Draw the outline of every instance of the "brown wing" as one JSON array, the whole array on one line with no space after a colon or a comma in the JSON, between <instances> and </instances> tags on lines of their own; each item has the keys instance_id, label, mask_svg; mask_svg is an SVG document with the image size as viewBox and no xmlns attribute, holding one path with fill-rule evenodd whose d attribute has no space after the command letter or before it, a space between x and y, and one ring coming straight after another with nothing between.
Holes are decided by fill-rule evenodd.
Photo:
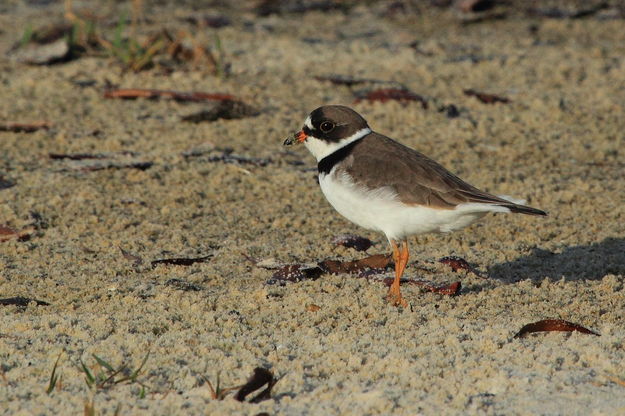
<instances>
[{"instance_id":1,"label":"brown wing","mask_svg":"<svg viewBox=\"0 0 625 416\"><path fill-rule=\"evenodd\" d=\"M546 215L543 211L511 202L480 190L462 180L428 157L389 138L376 133L372 133L361 140L353 149L351 163L346 164L345 169L352 177L371 189L387 186L391 187L397 194L399 199L406 204L423 205L437 208L452 209L460 204L470 202L491 204L507 207L513 212L517 212L535 215ZM369 175L373 171L376 175Z\"/></svg>"}]
</instances>

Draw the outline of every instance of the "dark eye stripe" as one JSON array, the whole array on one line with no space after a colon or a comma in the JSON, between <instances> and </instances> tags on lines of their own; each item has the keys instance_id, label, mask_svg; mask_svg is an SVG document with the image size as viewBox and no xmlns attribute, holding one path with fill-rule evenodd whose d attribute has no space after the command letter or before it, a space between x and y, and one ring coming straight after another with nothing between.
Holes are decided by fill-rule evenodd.
<instances>
[{"instance_id":1,"label":"dark eye stripe","mask_svg":"<svg viewBox=\"0 0 625 416\"><path fill-rule=\"evenodd\" d=\"M306 126L304 126L302 130L307 136L313 135L312 134L312 133L311 129Z\"/></svg>"}]
</instances>

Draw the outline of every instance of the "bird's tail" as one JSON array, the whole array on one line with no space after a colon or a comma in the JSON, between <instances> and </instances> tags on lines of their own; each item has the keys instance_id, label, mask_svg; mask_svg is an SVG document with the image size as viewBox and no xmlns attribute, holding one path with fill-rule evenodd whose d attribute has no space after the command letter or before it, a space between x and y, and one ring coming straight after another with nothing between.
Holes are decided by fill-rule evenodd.
<instances>
[{"instance_id":1,"label":"bird's tail","mask_svg":"<svg viewBox=\"0 0 625 416\"><path fill-rule=\"evenodd\" d=\"M515 199L506 195L500 195L499 198L503 199L510 202L509 204L497 204L509 209L512 213L520 213L530 215L535 215L546 216L547 214L545 211L524 205L525 200L521 200Z\"/></svg>"}]
</instances>

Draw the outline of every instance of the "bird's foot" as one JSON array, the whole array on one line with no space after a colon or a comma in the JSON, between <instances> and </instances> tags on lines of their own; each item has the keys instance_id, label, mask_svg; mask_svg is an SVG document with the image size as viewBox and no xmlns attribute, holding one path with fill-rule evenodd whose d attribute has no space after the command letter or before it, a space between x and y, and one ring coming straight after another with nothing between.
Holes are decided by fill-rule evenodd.
<instances>
[{"instance_id":1,"label":"bird's foot","mask_svg":"<svg viewBox=\"0 0 625 416\"><path fill-rule=\"evenodd\" d=\"M400 306L404 308L408 306L408 304L404 298L403 298L399 289L399 286L392 285L389 291L387 296L387 300L391 303L391 305L396 307L400 307Z\"/></svg>"}]
</instances>

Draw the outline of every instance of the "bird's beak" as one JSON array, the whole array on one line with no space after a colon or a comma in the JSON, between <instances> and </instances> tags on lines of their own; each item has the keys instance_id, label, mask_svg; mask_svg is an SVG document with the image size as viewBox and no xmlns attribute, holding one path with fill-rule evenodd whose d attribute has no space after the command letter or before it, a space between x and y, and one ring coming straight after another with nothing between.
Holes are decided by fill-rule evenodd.
<instances>
[{"instance_id":1,"label":"bird's beak","mask_svg":"<svg viewBox=\"0 0 625 416\"><path fill-rule=\"evenodd\" d=\"M298 143L303 143L307 138L308 137L304 131L299 131L292 136L287 138L284 142L283 145L290 145Z\"/></svg>"}]
</instances>

